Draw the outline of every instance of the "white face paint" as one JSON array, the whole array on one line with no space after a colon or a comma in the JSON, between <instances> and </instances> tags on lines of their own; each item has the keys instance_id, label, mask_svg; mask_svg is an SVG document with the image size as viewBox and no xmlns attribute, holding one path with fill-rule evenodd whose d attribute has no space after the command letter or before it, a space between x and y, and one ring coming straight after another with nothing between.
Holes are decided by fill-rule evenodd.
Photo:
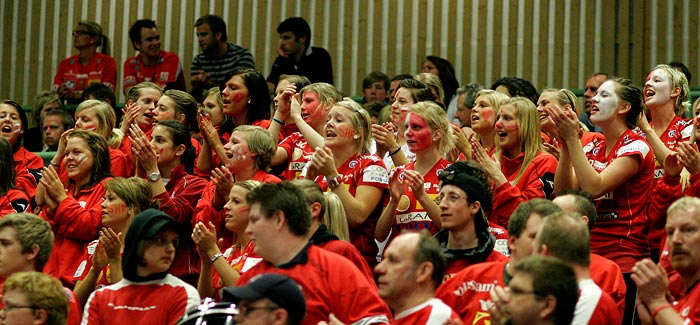
<instances>
[{"instance_id":1,"label":"white face paint","mask_svg":"<svg viewBox=\"0 0 700 325\"><path fill-rule=\"evenodd\" d=\"M658 107L672 100L671 97L671 93L672 87L670 75L665 71L661 69L656 69L650 72L645 83L644 90L644 94L645 104L650 108Z\"/></svg>"},{"instance_id":2,"label":"white face paint","mask_svg":"<svg viewBox=\"0 0 700 325\"><path fill-rule=\"evenodd\" d=\"M597 124L603 121L609 120L617 114L618 101L618 97L615 91L613 81L605 81L600 87L597 93L593 98L593 106L591 112L590 120L594 123Z\"/></svg>"}]
</instances>

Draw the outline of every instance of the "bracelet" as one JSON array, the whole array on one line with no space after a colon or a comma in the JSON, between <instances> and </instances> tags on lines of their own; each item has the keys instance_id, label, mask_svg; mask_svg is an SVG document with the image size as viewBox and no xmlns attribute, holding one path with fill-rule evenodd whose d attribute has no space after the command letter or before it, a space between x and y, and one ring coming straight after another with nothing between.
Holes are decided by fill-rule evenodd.
<instances>
[{"instance_id":1,"label":"bracelet","mask_svg":"<svg viewBox=\"0 0 700 325\"><path fill-rule=\"evenodd\" d=\"M400 145L398 148L397 146L397 149L389 153L389 156L392 156L397 153L401 150L401 149Z\"/></svg>"},{"instance_id":2,"label":"bracelet","mask_svg":"<svg viewBox=\"0 0 700 325\"><path fill-rule=\"evenodd\" d=\"M220 252L216 254L210 258L210 262L213 264L216 260L223 256L225 254L223 254Z\"/></svg>"},{"instance_id":3,"label":"bracelet","mask_svg":"<svg viewBox=\"0 0 700 325\"><path fill-rule=\"evenodd\" d=\"M60 167L60 164L58 164L54 163L51 159L50 164L50 165L56 167Z\"/></svg>"},{"instance_id":4,"label":"bracelet","mask_svg":"<svg viewBox=\"0 0 700 325\"><path fill-rule=\"evenodd\" d=\"M276 117L273 117L273 121L278 123L283 126L285 125L285 122L280 119Z\"/></svg>"},{"instance_id":5,"label":"bracelet","mask_svg":"<svg viewBox=\"0 0 700 325\"><path fill-rule=\"evenodd\" d=\"M657 316L659 313L660 312L668 308L670 308L673 306L670 304L665 304L661 306L660 306L653 310L652 315L652 320L655 320Z\"/></svg>"}]
</instances>

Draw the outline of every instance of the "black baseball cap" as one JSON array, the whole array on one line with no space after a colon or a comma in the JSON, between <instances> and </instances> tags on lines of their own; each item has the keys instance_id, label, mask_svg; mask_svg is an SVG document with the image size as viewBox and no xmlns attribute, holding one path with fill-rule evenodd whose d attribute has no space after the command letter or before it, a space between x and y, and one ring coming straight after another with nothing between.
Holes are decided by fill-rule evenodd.
<instances>
[{"instance_id":1,"label":"black baseball cap","mask_svg":"<svg viewBox=\"0 0 700 325\"><path fill-rule=\"evenodd\" d=\"M223 301L228 301L238 303L242 300L257 300L267 298L279 306L287 311L291 318L298 323L302 321L305 315L306 309L305 298L298 283L289 277L285 275L270 273L256 276L247 284L243 286L231 287L224 288Z\"/></svg>"}]
</instances>

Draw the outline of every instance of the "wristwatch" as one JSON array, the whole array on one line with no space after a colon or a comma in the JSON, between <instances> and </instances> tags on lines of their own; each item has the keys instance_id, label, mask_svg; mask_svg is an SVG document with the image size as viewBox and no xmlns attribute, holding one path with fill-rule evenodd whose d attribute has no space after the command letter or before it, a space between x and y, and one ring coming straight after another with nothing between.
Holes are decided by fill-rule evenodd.
<instances>
[{"instance_id":1,"label":"wristwatch","mask_svg":"<svg viewBox=\"0 0 700 325\"><path fill-rule=\"evenodd\" d=\"M340 175L338 175L332 178L327 181L328 185L328 187L332 190L336 188L342 183L342 179Z\"/></svg>"},{"instance_id":2,"label":"wristwatch","mask_svg":"<svg viewBox=\"0 0 700 325\"><path fill-rule=\"evenodd\" d=\"M158 172L153 172L148 176L148 180L151 182L155 182L161 179L161 174Z\"/></svg>"}]
</instances>

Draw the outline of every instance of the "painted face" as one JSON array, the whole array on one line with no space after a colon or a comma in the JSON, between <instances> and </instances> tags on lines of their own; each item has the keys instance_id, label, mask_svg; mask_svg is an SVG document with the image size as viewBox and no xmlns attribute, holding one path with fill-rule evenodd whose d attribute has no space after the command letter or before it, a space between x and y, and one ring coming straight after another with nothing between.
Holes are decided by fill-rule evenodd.
<instances>
[{"instance_id":1,"label":"painted face","mask_svg":"<svg viewBox=\"0 0 700 325\"><path fill-rule=\"evenodd\" d=\"M596 95L597 91L600 86L606 79L606 75L595 75L588 79L585 85L584 100L585 108L587 112L591 111L593 103L592 98Z\"/></svg>"},{"instance_id":2,"label":"painted face","mask_svg":"<svg viewBox=\"0 0 700 325\"><path fill-rule=\"evenodd\" d=\"M515 113L515 107L509 103L501 107L498 114L498 119L495 125L499 144L503 149L512 149L517 148L519 152L521 141L519 131L519 126L516 120Z\"/></svg>"},{"instance_id":3,"label":"painted face","mask_svg":"<svg viewBox=\"0 0 700 325\"><path fill-rule=\"evenodd\" d=\"M594 123L597 124L604 121L608 121L616 115L619 103L618 96L614 88L614 81L605 81L598 90L598 93L593 98L593 106L591 110L590 120Z\"/></svg>"},{"instance_id":4,"label":"painted face","mask_svg":"<svg viewBox=\"0 0 700 325\"><path fill-rule=\"evenodd\" d=\"M644 97L646 106L650 109L654 109L661 106L674 99L671 98L672 86L671 76L665 71L661 69L652 70L647 77L644 87Z\"/></svg>"},{"instance_id":5,"label":"painted face","mask_svg":"<svg viewBox=\"0 0 700 325\"><path fill-rule=\"evenodd\" d=\"M5 308L0 309L0 320L2 324L11 325L23 325L36 324L39 319L36 314L36 310L32 308L28 308L30 305L30 301L25 292L18 289L16 290L8 290L3 293L2 301Z\"/></svg>"},{"instance_id":6,"label":"painted face","mask_svg":"<svg viewBox=\"0 0 700 325\"><path fill-rule=\"evenodd\" d=\"M226 216L225 217L226 229L236 233L240 233L246 230L248 222L248 217L250 209L246 202L246 196L249 192L248 190L240 186L234 185L230 191L229 200L224 207Z\"/></svg>"},{"instance_id":7,"label":"painted face","mask_svg":"<svg viewBox=\"0 0 700 325\"><path fill-rule=\"evenodd\" d=\"M467 193L459 187L452 185L445 185L441 187L440 192L436 200L441 210L441 214L440 217L443 225L443 229L447 229L451 231L462 229L473 223L474 217L470 212Z\"/></svg>"},{"instance_id":8,"label":"painted face","mask_svg":"<svg viewBox=\"0 0 700 325\"><path fill-rule=\"evenodd\" d=\"M151 146L155 149L158 164L159 168L173 165L173 162L180 162L180 156L184 150L184 145L176 146L173 141L172 133L168 127L160 125L156 125L153 129L150 142Z\"/></svg>"},{"instance_id":9,"label":"painted face","mask_svg":"<svg viewBox=\"0 0 700 325\"><path fill-rule=\"evenodd\" d=\"M698 269L700 269L700 251L696 248L700 247L700 210L697 208L675 210L674 213L668 215L667 223L665 227L667 236L667 244L670 251L670 256L672 267L682 275L692 274L696 274Z\"/></svg>"},{"instance_id":10,"label":"painted face","mask_svg":"<svg viewBox=\"0 0 700 325\"><path fill-rule=\"evenodd\" d=\"M336 147L337 148L344 148L344 146L353 144L355 141L354 137L357 133L351 119L351 115L355 113L345 108L337 106L333 106L328 113L328 119L325 128L325 144L330 148Z\"/></svg>"},{"instance_id":11,"label":"painted face","mask_svg":"<svg viewBox=\"0 0 700 325\"><path fill-rule=\"evenodd\" d=\"M52 148L58 146L61 134L65 131L60 116L52 115L53 116L48 116L43 119L43 123L42 127L43 131L43 140L44 144Z\"/></svg>"},{"instance_id":12,"label":"painted face","mask_svg":"<svg viewBox=\"0 0 700 325\"><path fill-rule=\"evenodd\" d=\"M144 114L136 117L135 122L139 125L143 126L148 125L152 125L156 121L154 117L155 117L156 113L155 112L156 106L161 96L161 91L151 88L145 88L140 90L140 95L135 104L145 109Z\"/></svg>"},{"instance_id":13,"label":"painted face","mask_svg":"<svg viewBox=\"0 0 700 325\"><path fill-rule=\"evenodd\" d=\"M513 277L509 285L511 297L507 304L511 314L513 324L532 324L539 323L539 314L544 305L544 303L534 295L533 277L525 272L517 272Z\"/></svg>"},{"instance_id":14,"label":"painted face","mask_svg":"<svg viewBox=\"0 0 700 325\"><path fill-rule=\"evenodd\" d=\"M493 105L486 95L478 96L471 111L471 126L475 133L480 134L485 134L491 132L494 128L496 120L495 114L495 110Z\"/></svg>"},{"instance_id":15,"label":"painted face","mask_svg":"<svg viewBox=\"0 0 700 325\"><path fill-rule=\"evenodd\" d=\"M279 39L280 47L289 57L293 57L300 53L303 49L304 45L303 43L305 39L303 37L297 38L291 31L287 31L279 34Z\"/></svg>"},{"instance_id":16,"label":"painted face","mask_svg":"<svg viewBox=\"0 0 700 325\"><path fill-rule=\"evenodd\" d=\"M532 213L526 222L525 229L522 230L521 235L517 238L509 237L509 249L511 252L511 257L514 261L518 261L525 257L532 255L533 251L534 242L537 234L541 228L542 218L539 214Z\"/></svg>"},{"instance_id":17,"label":"painted face","mask_svg":"<svg viewBox=\"0 0 700 325\"><path fill-rule=\"evenodd\" d=\"M208 114L211 120L213 126L220 126L225 122L225 117L223 114L223 109L218 103L216 94L211 94L204 99L203 106L203 111Z\"/></svg>"},{"instance_id":18,"label":"painted face","mask_svg":"<svg viewBox=\"0 0 700 325\"><path fill-rule=\"evenodd\" d=\"M404 121L406 116L407 107L415 103L413 99L409 90L403 88L399 88L396 93L395 100L391 106L391 119L393 124L399 126L404 125Z\"/></svg>"},{"instance_id":19,"label":"painted face","mask_svg":"<svg viewBox=\"0 0 700 325\"><path fill-rule=\"evenodd\" d=\"M91 131L100 133L100 123L98 119L97 114L94 108L88 108L83 110L76 114L75 119L76 120L75 125L75 129Z\"/></svg>"},{"instance_id":20,"label":"painted face","mask_svg":"<svg viewBox=\"0 0 700 325\"><path fill-rule=\"evenodd\" d=\"M156 28L141 28L140 37L141 35L141 42L136 43L136 49L140 51L142 55L148 56L153 58L158 57L161 48L160 35Z\"/></svg>"},{"instance_id":21,"label":"painted face","mask_svg":"<svg viewBox=\"0 0 700 325\"><path fill-rule=\"evenodd\" d=\"M279 100L281 100L282 96L282 94L286 88L291 84L289 82L286 78L285 80L281 80L279 81L275 90L275 96L273 99L275 110L278 109L279 105Z\"/></svg>"},{"instance_id":22,"label":"painted face","mask_svg":"<svg viewBox=\"0 0 700 325\"><path fill-rule=\"evenodd\" d=\"M363 94L368 103L375 102L385 102L387 95L386 90L382 81L378 81L373 83L366 88L363 89Z\"/></svg>"},{"instance_id":23,"label":"painted face","mask_svg":"<svg viewBox=\"0 0 700 325\"><path fill-rule=\"evenodd\" d=\"M438 70L433 62L429 61L426 61L423 63L422 72L432 74L436 76L439 76L439 74Z\"/></svg>"},{"instance_id":24,"label":"painted face","mask_svg":"<svg viewBox=\"0 0 700 325\"><path fill-rule=\"evenodd\" d=\"M102 209L102 224L107 227L116 228L122 228L130 217L129 213L129 209L124 201L112 191L107 190L103 198L103 201L101 205Z\"/></svg>"},{"instance_id":25,"label":"painted face","mask_svg":"<svg viewBox=\"0 0 700 325\"><path fill-rule=\"evenodd\" d=\"M203 52L208 53L216 45L217 41L214 34L211 31L209 25L205 23L200 25L196 27L196 32L197 38L199 45Z\"/></svg>"},{"instance_id":26,"label":"painted face","mask_svg":"<svg viewBox=\"0 0 700 325\"><path fill-rule=\"evenodd\" d=\"M406 139L406 142L411 152L419 152L428 149L434 144L433 139L433 133L425 119L418 115L413 113L408 113L405 125L406 129L404 135Z\"/></svg>"},{"instance_id":27,"label":"painted face","mask_svg":"<svg viewBox=\"0 0 700 325\"><path fill-rule=\"evenodd\" d=\"M234 131L231 135L228 143L224 147L229 163L226 167L233 173L241 168L255 164L255 157L257 154L250 151L245 133L240 131Z\"/></svg>"},{"instance_id":28,"label":"painted face","mask_svg":"<svg viewBox=\"0 0 700 325\"><path fill-rule=\"evenodd\" d=\"M182 122L182 116L185 114L178 114L177 106L174 100L166 95L160 96L160 98L154 111L156 121L177 120Z\"/></svg>"},{"instance_id":29,"label":"painted face","mask_svg":"<svg viewBox=\"0 0 700 325\"><path fill-rule=\"evenodd\" d=\"M274 252L277 248L271 243L274 243L273 238L277 237L277 232L275 229L275 223L274 218L266 219L262 210L260 204L253 204L250 208L248 220L248 224L245 231L255 243L254 252L263 258L269 257L271 252Z\"/></svg>"},{"instance_id":30,"label":"painted face","mask_svg":"<svg viewBox=\"0 0 700 325\"><path fill-rule=\"evenodd\" d=\"M22 244L17 236L17 232L15 228L11 226L5 226L0 229L0 276L5 277L17 272L24 270L31 262L29 259L29 254L22 253Z\"/></svg>"},{"instance_id":31,"label":"painted face","mask_svg":"<svg viewBox=\"0 0 700 325\"><path fill-rule=\"evenodd\" d=\"M43 119L45 116L47 112L60 109L60 103L57 101L49 103L45 103L40 112L40 119Z\"/></svg>"},{"instance_id":32,"label":"painted face","mask_svg":"<svg viewBox=\"0 0 700 325\"><path fill-rule=\"evenodd\" d=\"M415 285L415 255L419 238L418 234L405 234L397 237L389 244L384 253L384 257L380 263L375 267L375 272L378 276L377 284L379 289L379 295L391 306L393 302L410 295Z\"/></svg>"},{"instance_id":33,"label":"painted face","mask_svg":"<svg viewBox=\"0 0 700 325\"><path fill-rule=\"evenodd\" d=\"M313 127L321 125L326 121L327 115L327 110L323 106L319 98L317 93L310 91L305 91L302 98L301 107L301 114L304 121Z\"/></svg>"},{"instance_id":34,"label":"painted face","mask_svg":"<svg viewBox=\"0 0 700 325\"><path fill-rule=\"evenodd\" d=\"M20 115L16 108L14 106L7 104L0 104L0 129L4 138L12 145L16 143L19 137L24 131L24 127L21 120Z\"/></svg>"},{"instance_id":35,"label":"painted face","mask_svg":"<svg viewBox=\"0 0 700 325\"><path fill-rule=\"evenodd\" d=\"M84 139L77 137L70 137L67 142L64 159L63 162L66 167L66 171L70 179L71 179L77 183L87 182L91 176L95 158L87 143Z\"/></svg>"},{"instance_id":36,"label":"painted face","mask_svg":"<svg viewBox=\"0 0 700 325\"><path fill-rule=\"evenodd\" d=\"M167 229L159 232L152 238L148 239L140 262L137 266L137 275L144 277L157 273L160 273L168 271L174 259L179 240L179 235L174 229Z\"/></svg>"},{"instance_id":37,"label":"painted face","mask_svg":"<svg viewBox=\"0 0 700 325\"><path fill-rule=\"evenodd\" d=\"M247 114L248 108L248 101L250 97L248 88L246 87L243 79L239 75L235 75L226 82L224 90L222 91L223 105L224 103L223 111L225 115L236 117Z\"/></svg>"},{"instance_id":38,"label":"painted face","mask_svg":"<svg viewBox=\"0 0 700 325\"><path fill-rule=\"evenodd\" d=\"M471 121L472 107L466 107L465 102L465 95L463 94L458 97L457 108L454 117L459 120L462 127L471 127Z\"/></svg>"}]
</instances>

